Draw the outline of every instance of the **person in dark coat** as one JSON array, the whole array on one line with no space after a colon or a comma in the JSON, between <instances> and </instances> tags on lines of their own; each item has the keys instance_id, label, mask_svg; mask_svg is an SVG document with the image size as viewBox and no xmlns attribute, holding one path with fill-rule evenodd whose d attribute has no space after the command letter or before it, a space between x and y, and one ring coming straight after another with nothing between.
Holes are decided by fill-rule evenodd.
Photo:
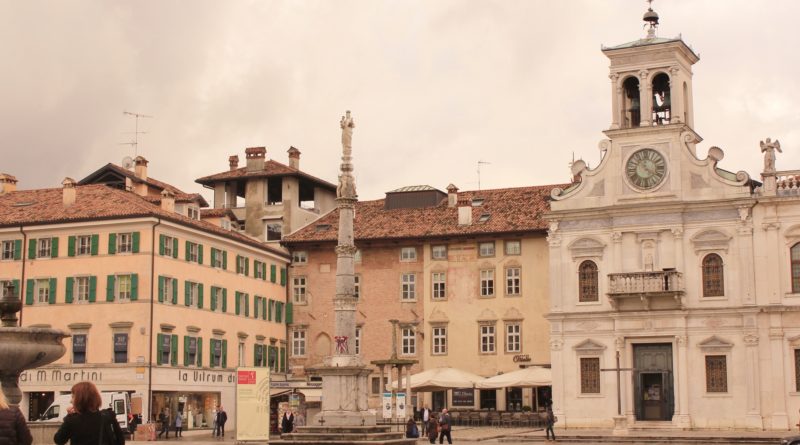
<instances>
[{"instance_id":1,"label":"person in dark coat","mask_svg":"<svg viewBox=\"0 0 800 445\"><path fill-rule=\"evenodd\" d=\"M169 419L168 410L166 409L160 413L158 417L161 426L161 430L158 434L158 438L161 438L162 434L166 434L165 438L168 439L169 437Z\"/></svg>"},{"instance_id":2,"label":"person in dark coat","mask_svg":"<svg viewBox=\"0 0 800 445\"><path fill-rule=\"evenodd\" d=\"M405 438L417 438L420 436L418 428L416 422L413 417L408 419L406 426Z\"/></svg>"},{"instance_id":3,"label":"person in dark coat","mask_svg":"<svg viewBox=\"0 0 800 445\"><path fill-rule=\"evenodd\" d=\"M63 445L69 442L73 445L96 445L100 444L113 445L125 445L125 438L113 412L109 410L100 410L102 400L99 392L94 384L90 382L80 382L72 387L72 408L53 438L56 445Z\"/></svg>"},{"instance_id":4,"label":"person in dark coat","mask_svg":"<svg viewBox=\"0 0 800 445\"><path fill-rule=\"evenodd\" d=\"M555 441L556 439L553 427L555 422L555 417L552 410L552 405L548 405L546 411L545 420L546 430L545 428L546 434L546 438L549 442L551 440ZM552 434L552 439L550 438Z\"/></svg>"},{"instance_id":5,"label":"person in dark coat","mask_svg":"<svg viewBox=\"0 0 800 445\"><path fill-rule=\"evenodd\" d=\"M4 393L0 389L0 445L12 444L23 445L31 445L33 440L25 419L22 413L17 407L9 406Z\"/></svg>"},{"instance_id":6,"label":"person in dark coat","mask_svg":"<svg viewBox=\"0 0 800 445\"><path fill-rule=\"evenodd\" d=\"M447 410L448 409L443 409L441 414L439 417L439 428L440 432L439 439L439 443L442 444L445 437L447 438L448 444L452 444L451 432L452 422L450 415Z\"/></svg>"},{"instance_id":7,"label":"person in dark coat","mask_svg":"<svg viewBox=\"0 0 800 445\"><path fill-rule=\"evenodd\" d=\"M427 436L431 444L434 444L438 435L438 424L437 419L435 414L430 413L429 418L427 425Z\"/></svg>"},{"instance_id":8,"label":"person in dark coat","mask_svg":"<svg viewBox=\"0 0 800 445\"><path fill-rule=\"evenodd\" d=\"M287 410L283 414L281 422L281 432L285 434L293 432L294 425L294 415L291 410Z\"/></svg>"},{"instance_id":9,"label":"person in dark coat","mask_svg":"<svg viewBox=\"0 0 800 445\"><path fill-rule=\"evenodd\" d=\"M218 430L217 435L223 437L225 432L225 424L227 420L227 415L222 405L219 405L217 413L217 419Z\"/></svg>"}]
</instances>

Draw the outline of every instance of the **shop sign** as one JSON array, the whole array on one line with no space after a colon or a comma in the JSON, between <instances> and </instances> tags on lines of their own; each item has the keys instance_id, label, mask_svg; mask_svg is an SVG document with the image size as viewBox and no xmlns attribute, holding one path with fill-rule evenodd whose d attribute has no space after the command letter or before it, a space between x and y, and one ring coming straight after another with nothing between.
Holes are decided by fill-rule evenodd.
<instances>
[{"instance_id":1,"label":"shop sign","mask_svg":"<svg viewBox=\"0 0 800 445\"><path fill-rule=\"evenodd\" d=\"M44 369L26 371L21 374L19 381L22 383L54 383L77 382L89 380L95 382L103 382L103 371L80 370Z\"/></svg>"},{"instance_id":2,"label":"shop sign","mask_svg":"<svg viewBox=\"0 0 800 445\"><path fill-rule=\"evenodd\" d=\"M471 388L464 388L460 389L452 389L452 403L453 407L472 407L475 405L474 390Z\"/></svg>"},{"instance_id":3,"label":"shop sign","mask_svg":"<svg viewBox=\"0 0 800 445\"><path fill-rule=\"evenodd\" d=\"M230 373L199 371L186 371L178 370L178 378L181 382L204 383L236 383L236 374Z\"/></svg>"},{"instance_id":4,"label":"shop sign","mask_svg":"<svg viewBox=\"0 0 800 445\"><path fill-rule=\"evenodd\" d=\"M521 354L517 355L513 355L513 361L514 363L525 362L530 362L531 360L530 356L527 354Z\"/></svg>"}]
</instances>

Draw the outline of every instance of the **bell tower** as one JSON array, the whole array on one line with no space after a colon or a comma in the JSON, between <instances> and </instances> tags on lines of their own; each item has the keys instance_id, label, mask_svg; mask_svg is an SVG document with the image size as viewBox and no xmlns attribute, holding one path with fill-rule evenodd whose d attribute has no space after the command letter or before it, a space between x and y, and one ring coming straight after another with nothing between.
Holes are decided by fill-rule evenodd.
<instances>
[{"instance_id":1,"label":"bell tower","mask_svg":"<svg viewBox=\"0 0 800 445\"><path fill-rule=\"evenodd\" d=\"M602 51L610 60L610 77L612 90L612 115L611 130L674 125L693 127L692 80L692 67L700 58L681 38L663 38L656 36L660 17L650 6L643 17L646 30L646 37L627 43L610 47L603 47Z\"/></svg>"}]
</instances>

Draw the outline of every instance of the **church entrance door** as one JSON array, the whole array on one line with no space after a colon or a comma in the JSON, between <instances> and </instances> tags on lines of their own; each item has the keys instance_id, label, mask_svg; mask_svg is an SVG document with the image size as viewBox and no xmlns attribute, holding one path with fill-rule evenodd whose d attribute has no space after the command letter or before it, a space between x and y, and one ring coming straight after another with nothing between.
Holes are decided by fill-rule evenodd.
<instances>
[{"instance_id":1,"label":"church entrance door","mask_svg":"<svg viewBox=\"0 0 800 445\"><path fill-rule=\"evenodd\" d=\"M674 409L673 372L672 361L672 345L668 343L658 343L656 344L634 344L633 349L635 370L633 374L634 384L634 399L636 419L644 421L671 421Z\"/></svg>"}]
</instances>

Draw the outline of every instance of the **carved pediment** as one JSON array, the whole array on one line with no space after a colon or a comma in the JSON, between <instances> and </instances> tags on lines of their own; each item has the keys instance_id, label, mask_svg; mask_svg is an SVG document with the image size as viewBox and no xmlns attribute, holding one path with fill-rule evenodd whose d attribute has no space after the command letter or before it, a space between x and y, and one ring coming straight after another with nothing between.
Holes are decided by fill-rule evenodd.
<instances>
[{"instance_id":1,"label":"carved pediment","mask_svg":"<svg viewBox=\"0 0 800 445\"><path fill-rule=\"evenodd\" d=\"M587 339L575 346L573 348L578 355L598 355L602 354L607 347L591 339Z\"/></svg>"},{"instance_id":2,"label":"carved pediment","mask_svg":"<svg viewBox=\"0 0 800 445\"><path fill-rule=\"evenodd\" d=\"M730 241L732 237L720 231L714 229L710 229L701 232L692 237L691 241L696 252L712 250L721 250L727 252L729 247Z\"/></svg>"},{"instance_id":3,"label":"carved pediment","mask_svg":"<svg viewBox=\"0 0 800 445\"><path fill-rule=\"evenodd\" d=\"M602 257L606 245L597 239L585 237L574 241L569 245L568 249L570 250L573 260L580 258L591 257Z\"/></svg>"},{"instance_id":4,"label":"carved pediment","mask_svg":"<svg viewBox=\"0 0 800 445\"><path fill-rule=\"evenodd\" d=\"M477 321L482 322L492 322L497 320L498 318L495 312L490 309L486 308L478 315L477 320Z\"/></svg>"},{"instance_id":5,"label":"carved pediment","mask_svg":"<svg viewBox=\"0 0 800 445\"><path fill-rule=\"evenodd\" d=\"M506 321L511 321L524 320L524 316L519 310L514 307L512 307L507 310L503 316L503 320Z\"/></svg>"},{"instance_id":6,"label":"carved pediment","mask_svg":"<svg viewBox=\"0 0 800 445\"><path fill-rule=\"evenodd\" d=\"M712 336L698 343L698 347L704 351L702 352L726 352L733 348L734 344L717 336Z\"/></svg>"},{"instance_id":7,"label":"carved pediment","mask_svg":"<svg viewBox=\"0 0 800 445\"><path fill-rule=\"evenodd\" d=\"M446 314L437 308L435 308L432 312L428 318L428 324L435 324L448 323L449 319Z\"/></svg>"}]
</instances>

